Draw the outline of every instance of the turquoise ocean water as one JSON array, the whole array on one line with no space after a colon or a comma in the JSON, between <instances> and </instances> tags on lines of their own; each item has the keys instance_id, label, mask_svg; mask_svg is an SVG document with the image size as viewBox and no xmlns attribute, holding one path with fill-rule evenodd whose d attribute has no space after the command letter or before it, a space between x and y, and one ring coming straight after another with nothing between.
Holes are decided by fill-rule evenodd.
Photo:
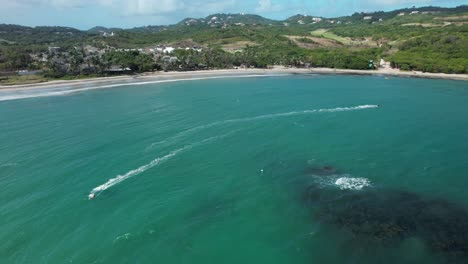
<instances>
[{"instance_id":1,"label":"turquoise ocean water","mask_svg":"<svg viewBox=\"0 0 468 264\"><path fill-rule=\"evenodd\" d=\"M458 81L358 76L287 76L187 81L91 90L65 95L0 101L0 257L0 263L437 263L453 262L466 263L468 209L468 84ZM98 197L88 201L90 192Z\"/></svg>"}]
</instances>

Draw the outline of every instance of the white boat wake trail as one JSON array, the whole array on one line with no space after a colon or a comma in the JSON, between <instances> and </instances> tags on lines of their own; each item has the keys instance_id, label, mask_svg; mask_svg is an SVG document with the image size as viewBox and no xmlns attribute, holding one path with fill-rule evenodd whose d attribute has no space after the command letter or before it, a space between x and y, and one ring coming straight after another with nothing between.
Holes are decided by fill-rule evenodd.
<instances>
[{"instance_id":1,"label":"white boat wake trail","mask_svg":"<svg viewBox=\"0 0 468 264\"><path fill-rule=\"evenodd\" d=\"M220 125L232 123L253 121L267 119L272 119L280 117L285 117L289 116L302 115L317 113L330 113L337 112L354 111L374 108L378 108L378 105L358 105L360 106L348 107L342 107L323 109L316 109L310 110L296 111L281 113L265 115L243 118L232 119L214 122L209 124L195 127L181 132L170 138L163 141L157 142L150 145L149 149L155 146L166 142L170 140L176 139L188 134L201 130L209 128Z\"/></svg>"},{"instance_id":2,"label":"white boat wake trail","mask_svg":"<svg viewBox=\"0 0 468 264\"><path fill-rule=\"evenodd\" d=\"M164 156L156 158L149 163L142 166L136 169L128 171L128 172L122 175L119 175L114 178L110 179L105 183L94 188L92 190L89 195L97 196L104 191L130 178L140 174L145 171L154 167L168 160L184 151L203 144L223 138L231 135L235 133L240 130L236 130L231 132L230 132L220 136L216 136L205 139L198 142L187 145L181 148L175 150Z\"/></svg>"}]
</instances>

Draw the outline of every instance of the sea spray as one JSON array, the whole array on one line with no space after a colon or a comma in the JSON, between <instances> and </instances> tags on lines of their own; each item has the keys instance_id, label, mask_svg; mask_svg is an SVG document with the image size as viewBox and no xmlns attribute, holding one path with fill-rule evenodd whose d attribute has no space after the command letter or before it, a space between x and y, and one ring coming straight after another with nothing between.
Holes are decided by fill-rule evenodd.
<instances>
[{"instance_id":1,"label":"sea spray","mask_svg":"<svg viewBox=\"0 0 468 264\"><path fill-rule=\"evenodd\" d=\"M341 177L335 181L335 185L336 185L342 190L360 190L371 185L369 179L365 178L355 178L345 177Z\"/></svg>"},{"instance_id":2,"label":"sea spray","mask_svg":"<svg viewBox=\"0 0 468 264\"><path fill-rule=\"evenodd\" d=\"M130 178L140 174L145 171L154 167L162 163L179 154L184 151L203 144L223 138L227 137L239 131L240 130L236 130L219 136L215 136L193 143L172 151L166 155L161 157L156 158L149 163L146 164L135 169L129 171L123 175L119 175L114 178L108 180L107 182L92 189L88 196L93 198L95 197L104 191Z\"/></svg>"}]
</instances>

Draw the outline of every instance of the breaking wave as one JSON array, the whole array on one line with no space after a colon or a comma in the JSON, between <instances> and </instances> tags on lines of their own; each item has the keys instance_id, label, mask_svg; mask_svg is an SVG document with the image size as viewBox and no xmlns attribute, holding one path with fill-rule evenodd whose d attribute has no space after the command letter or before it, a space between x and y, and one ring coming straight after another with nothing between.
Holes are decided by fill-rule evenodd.
<instances>
[{"instance_id":1,"label":"breaking wave","mask_svg":"<svg viewBox=\"0 0 468 264\"><path fill-rule=\"evenodd\" d=\"M369 179L365 178L355 178L345 177L341 177L335 181L335 185L336 185L342 190L360 190L371 185L371 183Z\"/></svg>"},{"instance_id":2,"label":"breaking wave","mask_svg":"<svg viewBox=\"0 0 468 264\"><path fill-rule=\"evenodd\" d=\"M251 74L247 75L233 75L213 76L190 78L181 78L162 80L145 81L141 82L136 82L120 83L96 86L77 88L53 88L24 90L10 91L0 92L0 101L18 100L21 99L41 97L58 96L64 95L91 90L127 86L131 86L151 84L162 83L177 82L184 81L205 80L214 79L237 78L269 77L276 76L282 76L285 74Z\"/></svg>"},{"instance_id":3,"label":"breaking wave","mask_svg":"<svg viewBox=\"0 0 468 264\"><path fill-rule=\"evenodd\" d=\"M0 101L18 100L22 99L31 98L41 97L56 96L65 95L73 92L76 90L70 90L54 91L46 90L48 91L43 91L39 92L35 91L30 93L23 93L25 92L18 93L16 92L5 95L0 96Z\"/></svg>"}]
</instances>

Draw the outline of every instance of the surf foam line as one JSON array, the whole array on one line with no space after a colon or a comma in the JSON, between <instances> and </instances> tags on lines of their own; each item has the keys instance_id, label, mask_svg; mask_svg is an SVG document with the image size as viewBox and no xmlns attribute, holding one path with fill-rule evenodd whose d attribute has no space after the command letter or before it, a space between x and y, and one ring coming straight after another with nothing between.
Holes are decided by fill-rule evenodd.
<instances>
[{"instance_id":1,"label":"surf foam line","mask_svg":"<svg viewBox=\"0 0 468 264\"><path fill-rule=\"evenodd\" d=\"M181 148L175 150L162 157L159 157L146 164L135 169L129 171L123 175L119 175L114 178L108 180L107 182L92 189L89 195L93 194L93 195L97 196L106 190L128 179L138 175L170 159L183 152L194 147L202 145L216 140L227 137L239 131L238 129L234 131L230 132L220 136L216 136L205 139L185 146Z\"/></svg>"},{"instance_id":2,"label":"surf foam line","mask_svg":"<svg viewBox=\"0 0 468 264\"><path fill-rule=\"evenodd\" d=\"M206 80L213 79L240 78L268 77L286 76L289 74L251 74L247 75L230 75L216 76L206 77L186 78L159 80L140 82L134 82L113 84L91 87L77 88L73 89L55 88L47 88L41 91L36 90L16 91L8 91L6 95L2 95L2 93L0 90L0 101L18 100L22 99L31 98L42 97L57 96L61 96L84 91L101 89L119 87L126 86L141 85L163 83L186 81Z\"/></svg>"},{"instance_id":3,"label":"surf foam line","mask_svg":"<svg viewBox=\"0 0 468 264\"><path fill-rule=\"evenodd\" d=\"M341 107L325 109L318 109L288 112L251 117L232 119L214 122L209 124L198 126L181 132L170 138L163 141L156 142L150 145L149 149L157 145L179 138L188 134L193 133L197 131L210 128L215 126L227 124L231 123L246 122L259 120L270 119L299 115L304 115L318 113L329 113L350 111L354 111L367 109L378 108L378 105L358 105L360 106L346 107Z\"/></svg>"}]
</instances>

